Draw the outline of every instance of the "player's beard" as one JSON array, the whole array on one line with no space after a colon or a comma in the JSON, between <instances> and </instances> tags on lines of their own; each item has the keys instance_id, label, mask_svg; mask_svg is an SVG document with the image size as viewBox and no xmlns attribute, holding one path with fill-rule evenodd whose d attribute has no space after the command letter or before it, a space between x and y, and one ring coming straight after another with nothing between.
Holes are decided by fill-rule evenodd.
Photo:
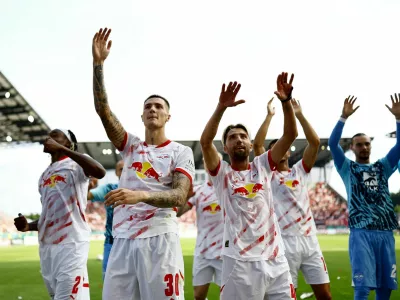
<instances>
[{"instance_id":1,"label":"player's beard","mask_svg":"<svg viewBox=\"0 0 400 300\"><path fill-rule=\"evenodd\" d=\"M249 155L249 150L246 148L242 150L239 150L233 151L233 156L232 158L236 161L244 161L248 159Z\"/></svg>"}]
</instances>

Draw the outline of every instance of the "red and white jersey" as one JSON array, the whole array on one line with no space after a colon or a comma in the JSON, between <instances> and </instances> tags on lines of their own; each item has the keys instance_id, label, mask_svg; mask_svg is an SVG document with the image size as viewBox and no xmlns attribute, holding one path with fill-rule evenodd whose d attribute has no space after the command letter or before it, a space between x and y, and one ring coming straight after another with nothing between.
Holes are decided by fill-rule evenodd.
<instances>
[{"instance_id":1,"label":"red and white jersey","mask_svg":"<svg viewBox=\"0 0 400 300\"><path fill-rule=\"evenodd\" d=\"M310 170L305 166L303 160L299 160L289 171L284 172L274 171L271 182L272 190L274 201L275 212L277 216L282 235L301 236L310 236L316 234L316 228L312 213L310 206L310 201L308 195L308 185L310 174L309 175Z\"/></svg>"},{"instance_id":2,"label":"red and white jersey","mask_svg":"<svg viewBox=\"0 0 400 300\"><path fill-rule=\"evenodd\" d=\"M38 224L39 242L42 244L56 244L76 242L89 241L91 231L85 219L84 213L87 205L87 195L89 179L85 174L81 166L67 156L65 158L53 163L44 171L39 180L39 192L41 196L42 210Z\"/></svg>"},{"instance_id":3,"label":"red and white jersey","mask_svg":"<svg viewBox=\"0 0 400 300\"><path fill-rule=\"evenodd\" d=\"M188 205L192 207L196 206L197 232L197 236L195 252L195 256L199 256L208 259L221 259L221 254L223 235L224 230L222 209L214 190L212 183L207 182L194 188L195 195L188 200Z\"/></svg>"},{"instance_id":4,"label":"red and white jersey","mask_svg":"<svg viewBox=\"0 0 400 300\"><path fill-rule=\"evenodd\" d=\"M272 160L270 151L268 151L254 159L254 160L249 166L248 170L240 171L233 170L229 164L223 161L219 165L216 171L210 173L214 184L216 193L221 202L224 215L224 239L223 243L222 254L239 260L250 261L256 261L273 259L284 254L284 247L282 242L278 223L274 210L270 185L270 181L275 164Z\"/></svg>"},{"instance_id":5,"label":"red and white jersey","mask_svg":"<svg viewBox=\"0 0 400 300\"><path fill-rule=\"evenodd\" d=\"M171 190L173 175L176 172L180 172L186 175L192 183L194 175L194 164L193 153L191 148L169 140L159 146L148 145L137 137L131 134L126 134L124 143L120 150L124 161L124 165L119 184L119 188L141 191L159 192ZM115 208L113 218L113 234L114 238L130 238L130 239L151 237L166 233L179 233L179 230L176 216L177 208L158 208L140 201L137 205L122 205Z\"/></svg>"}]
</instances>

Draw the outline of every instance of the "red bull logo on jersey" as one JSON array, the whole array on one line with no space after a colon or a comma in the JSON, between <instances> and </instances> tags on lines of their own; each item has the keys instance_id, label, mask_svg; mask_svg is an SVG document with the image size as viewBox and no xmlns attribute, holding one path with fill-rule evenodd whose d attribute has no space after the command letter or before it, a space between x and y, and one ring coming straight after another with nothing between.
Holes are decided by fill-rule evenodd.
<instances>
[{"instance_id":1,"label":"red bull logo on jersey","mask_svg":"<svg viewBox=\"0 0 400 300\"><path fill-rule=\"evenodd\" d=\"M46 179L43 179L43 182L42 187L44 187L48 186L52 188L54 187L60 182L66 183L66 177L62 176L58 174L55 174Z\"/></svg>"},{"instance_id":2,"label":"red bull logo on jersey","mask_svg":"<svg viewBox=\"0 0 400 300\"><path fill-rule=\"evenodd\" d=\"M281 186L283 184L290 188L290 189L294 189L301 183L297 180L290 180L284 181L282 177L280 182Z\"/></svg>"},{"instance_id":3,"label":"red bull logo on jersey","mask_svg":"<svg viewBox=\"0 0 400 300\"><path fill-rule=\"evenodd\" d=\"M209 212L211 214L216 214L216 213L221 211L221 208L219 204L217 203L211 203L211 204L204 207L202 211L203 212Z\"/></svg>"},{"instance_id":4,"label":"red bull logo on jersey","mask_svg":"<svg viewBox=\"0 0 400 300\"><path fill-rule=\"evenodd\" d=\"M250 183L252 184L247 184L241 187L238 187L233 189L233 194L231 195L239 195L244 196L247 198L254 198L260 190L264 190L263 185L260 183Z\"/></svg>"},{"instance_id":5,"label":"red bull logo on jersey","mask_svg":"<svg viewBox=\"0 0 400 300\"><path fill-rule=\"evenodd\" d=\"M134 169L138 177L143 179L148 178L152 178L158 181L159 181L160 176L153 167L151 163L149 162L133 162L129 169Z\"/></svg>"}]
</instances>

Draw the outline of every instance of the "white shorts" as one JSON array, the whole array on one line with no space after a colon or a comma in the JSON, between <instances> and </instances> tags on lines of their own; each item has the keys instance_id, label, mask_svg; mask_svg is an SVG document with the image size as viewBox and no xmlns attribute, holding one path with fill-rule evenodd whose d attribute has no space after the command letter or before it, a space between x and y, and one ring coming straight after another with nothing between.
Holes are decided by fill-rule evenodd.
<instances>
[{"instance_id":1,"label":"white shorts","mask_svg":"<svg viewBox=\"0 0 400 300\"><path fill-rule=\"evenodd\" d=\"M301 269L307 284L324 284L330 282L327 268L316 236L311 236L307 237L303 236L282 236L283 241L286 249L285 251L285 255L289 263L290 270L294 286L298 288L298 273Z\"/></svg>"},{"instance_id":2,"label":"white shorts","mask_svg":"<svg viewBox=\"0 0 400 300\"><path fill-rule=\"evenodd\" d=\"M162 299L171 300L184 299L184 266L182 252L179 238L177 234L173 233L160 234L162 235L147 238L135 239L129 239L119 238L115 239L111 251L108 262L103 289L103 300L139 300Z\"/></svg>"},{"instance_id":3,"label":"white shorts","mask_svg":"<svg viewBox=\"0 0 400 300\"><path fill-rule=\"evenodd\" d=\"M89 282L87 270L87 263L89 248L89 242L80 242L78 243L70 243L54 245L40 245L39 250L41 271L43 278L51 299L58 300L90 300L89 286Z\"/></svg>"},{"instance_id":4,"label":"white shorts","mask_svg":"<svg viewBox=\"0 0 400 300\"><path fill-rule=\"evenodd\" d=\"M283 255L273 260L253 261L240 261L227 256L223 256L222 283L220 297L221 300L260 300L264 299L273 300L291 300L296 299L296 296L289 270L289 267L286 259Z\"/></svg>"},{"instance_id":5,"label":"white shorts","mask_svg":"<svg viewBox=\"0 0 400 300\"><path fill-rule=\"evenodd\" d=\"M208 259L197 256L195 256L193 266L193 275L192 286L201 286L213 282L219 286L221 286L222 263L222 259Z\"/></svg>"}]
</instances>

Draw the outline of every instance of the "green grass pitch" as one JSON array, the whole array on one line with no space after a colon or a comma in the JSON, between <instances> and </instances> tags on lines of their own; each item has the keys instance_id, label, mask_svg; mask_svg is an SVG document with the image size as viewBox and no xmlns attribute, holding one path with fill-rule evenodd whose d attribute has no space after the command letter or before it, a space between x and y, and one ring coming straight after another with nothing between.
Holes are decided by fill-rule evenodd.
<instances>
[{"instance_id":1,"label":"green grass pitch","mask_svg":"<svg viewBox=\"0 0 400 300\"><path fill-rule=\"evenodd\" d=\"M39 271L39 259L37 246L16 246L10 247L0 248L0 300L14 300L18 299L27 300L38 300L49 299ZM353 291L351 287L351 276L348 252L348 236L342 235L340 236L319 236L319 240L323 251L328 268L331 282L331 288L333 299L348 300L353 299ZM101 266L101 261L96 260L96 256L102 253L102 247L103 245L101 241L96 241L91 243L88 265L89 273L91 300L100 300L102 291ZM182 246L185 264L185 298L189 300L193 299L193 293L191 280L193 256L193 251L195 243L195 239L182 239ZM219 299L219 287L212 285L209 292L208 299ZM311 291L310 287L306 285L302 277L299 280L298 297L301 293ZM400 237L396 236L396 253L398 260L397 268L399 271L400 243ZM392 293L391 299L400 299L400 290ZM374 299L375 294L372 292L369 299Z\"/></svg>"}]
</instances>

